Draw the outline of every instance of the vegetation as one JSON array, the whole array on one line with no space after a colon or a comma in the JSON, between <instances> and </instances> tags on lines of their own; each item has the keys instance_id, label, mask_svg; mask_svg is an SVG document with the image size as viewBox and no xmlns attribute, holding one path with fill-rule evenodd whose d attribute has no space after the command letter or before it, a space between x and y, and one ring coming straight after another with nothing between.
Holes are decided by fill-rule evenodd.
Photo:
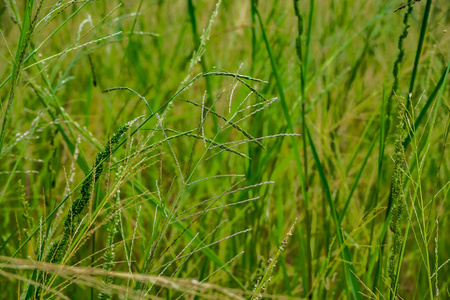
<instances>
[{"instance_id":1,"label":"vegetation","mask_svg":"<svg viewBox=\"0 0 450 300\"><path fill-rule=\"evenodd\" d=\"M4 299L317 299L443 299L450 297L449 232L450 155L449 150L450 96L450 6L448 0L396 1L239 1L165 0L143 1L21 1L5 0L0 3L1 64L0 73L0 291Z\"/></svg>"}]
</instances>

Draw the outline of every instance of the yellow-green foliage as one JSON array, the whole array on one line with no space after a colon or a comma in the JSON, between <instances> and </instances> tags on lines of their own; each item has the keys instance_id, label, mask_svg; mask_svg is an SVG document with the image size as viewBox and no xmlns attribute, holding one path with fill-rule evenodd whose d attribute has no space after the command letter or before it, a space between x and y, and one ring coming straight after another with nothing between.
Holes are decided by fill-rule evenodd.
<instances>
[{"instance_id":1,"label":"yellow-green foliage","mask_svg":"<svg viewBox=\"0 0 450 300\"><path fill-rule=\"evenodd\" d=\"M449 65L450 25L448 0L336 1L312 0L265 1L249 0L62 1L0 0L0 298L85 299L246 299L250 298L293 299L434 299L447 296L448 276L450 163L449 145ZM293 233L283 245L287 232ZM397 107L396 99L406 99Z\"/></svg>"}]
</instances>

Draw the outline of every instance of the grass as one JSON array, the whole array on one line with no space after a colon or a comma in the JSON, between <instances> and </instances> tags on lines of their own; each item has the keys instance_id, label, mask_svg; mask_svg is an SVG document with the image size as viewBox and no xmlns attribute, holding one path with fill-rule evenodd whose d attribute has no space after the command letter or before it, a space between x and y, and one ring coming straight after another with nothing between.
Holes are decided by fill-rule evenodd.
<instances>
[{"instance_id":1,"label":"grass","mask_svg":"<svg viewBox=\"0 0 450 300\"><path fill-rule=\"evenodd\" d=\"M244 1L125 1L2 1L0 5L0 102L0 289L7 298L36 299L369 299L443 299L450 296L448 219L450 180L448 134L450 126L449 81L450 61L449 6L446 0L401 2L393 1Z\"/></svg>"}]
</instances>

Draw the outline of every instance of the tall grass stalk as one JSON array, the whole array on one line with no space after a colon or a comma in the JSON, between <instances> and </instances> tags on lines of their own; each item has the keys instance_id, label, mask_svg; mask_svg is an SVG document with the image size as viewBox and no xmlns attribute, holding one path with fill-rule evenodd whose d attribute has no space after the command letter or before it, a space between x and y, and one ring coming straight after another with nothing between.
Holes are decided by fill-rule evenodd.
<instances>
[{"instance_id":1,"label":"tall grass stalk","mask_svg":"<svg viewBox=\"0 0 450 300\"><path fill-rule=\"evenodd\" d=\"M310 40L311 36L312 18L314 10L314 0L310 1L310 6L309 19L306 40L307 38L305 53L303 56L302 38L303 36L303 19L300 11L300 1L294 0L294 9L297 20L297 25L298 35L295 40L296 44L296 50L300 65L300 78L301 102L302 128L303 150L304 178L307 180L308 176L308 168L306 132L306 116L305 112L306 102L306 87L308 64ZM312 265L311 242L310 209L308 206L307 198L305 198L305 204L306 208L305 213L306 235L305 247L308 270L308 275L307 280L304 284L307 282L307 289L305 289L305 297L308 289L309 291L311 289L312 281ZM307 191L307 182L305 182L305 188Z\"/></svg>"},{"instance_id":2,"label":"tall grass stalk","mask_svg":"<svg viewBox=\"0 0 450 300\"><path fill-rule=\"evenodd\" d=\"M344 236L340 224L338 213L334 204L331 193L329 185L321 162L318 156L317 152L310 134L309 130L307 130L308 138L313 155L319 174L325 196L325 198L330 209L331 215L336 228L336 234L339 244L342 249L340 255L342 256L343 266L345 277L349 284L349 286L345 285L350 295L350 291L354 299L361 299L361 296L359 292L359 281L355 272L349 250L344 240Z\"/></svg>"},{"instance_id":3,"label":"tall grass stalk","mask_svg":"<svg viewBox=\"0 0 450 300\"><path fill-rule=\"evenodd\" d=\"M422 21L419 39L415 57L414 62L414 64L409 87L409 95L413 95L415 83L415 80L417 75L420 57L422 52L423 43L425 38L425 33L426 35L428 21L431 9L432 0L427 0ZM411 99L408 98L408 101L406 106L407 110L411 104ZM408 3L409 7L413 6L412 5L411 3L412 2Z\"/></svg>"},{"instance_id":4,"label":"tall grass stalk","mask_svg":"<svg viewBox=\"0 0 450 300\"><path fill-rule=\"evenodd\" d=\"M2 152L6 134L6 132L12 109L13 103L16 97L16 91L19 83L24 62L26 53L29 45L31 41L31 37L33 33L39 13L42 7L42 1L38 3L37 11L34 17L32 15L33 5L34 1L27 1L26 5L25 14L21 30L18 47L15 56L12 74L12 82L9 94L7 105L4 113L1 131L0 134L0 153Z\"/></svg>"}]
</instances>

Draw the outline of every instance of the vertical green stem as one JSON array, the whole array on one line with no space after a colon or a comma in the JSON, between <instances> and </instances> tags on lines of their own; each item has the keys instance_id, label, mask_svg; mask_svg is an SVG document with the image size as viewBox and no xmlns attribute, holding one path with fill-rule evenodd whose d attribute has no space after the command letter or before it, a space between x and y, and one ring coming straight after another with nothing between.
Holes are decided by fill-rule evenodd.
<instances>
[{"instance_id":1,"label":"vertical green stem","mask_svg":"<svg viewBox=\"0 0 450 300\"><path fill-rule=\"evenodd\" d=\"M428 18L429 18L432 0L427 0L427 1L422 22L420 35L415 57L413 70L412 72L409 90L409 95L412 95L414 89L414 85L419 63L421 53L423 45L425 35L427 27ZM407 109L408 109L411 101L410 97L408 97L407 105Z\"/></svg>"},{"instance_id":2,"label":"vertical green stem","mask_svg":"<svg viewBox=\"0 0 450 300\"><path fill-rule=\"evenodd\" d=\"M194 49L198 49L200 46L200 38L198 34L196 19L195 14L195 7L192 1L193 0L187 0L188 4L188 11L190 18L193 36L194 45ZM214 101L214 96L213 98L211 83L209 77L205 77L205 81L208 99L207 100L206 105L209 106L213 105ZM206 73L208 71L204 57L203 56L200 62L203 72ZM216 130L217 128L217 121L214 117L213 119L215 126Z\"/></svg>"},{"instance_id":3,"label":"vertical green stem","mask_svg":"<svg viewBox=\"0 0 450 300\"><path fill-rule=\"evenodd\" d=\"M296 47L297 53L300 63L301 101L302 130L303 152L303 163L305 178L304 184L307 191L308 167L307 149L306 130L306 118L305 114L306 98L306 85L308 64L311 30L312 18L314 10L314 0L310 0L310 7L306 40L306 46L304 58L303 57L302 45L303 25L303 20L300 11L299 0L294 0L294 8L296 16L298 20L298 35L296 39ZM310 290L312 283L312 256L310 243L311 239L311 228L310 223L309 208L306 206L305 217L307 241L306 250L308 270L308 275L307 290Z\"/></svg>"},{"instance_id":4,"label":"vertical green stem","mask_svg":"<svg viewBox=\"0 0 450 300\"><path fill-rule=\"evenodd\" d=\"M27 51L33 29L32 13L34 1L27 1L24 20L21 30L18 47L16 53L12 75L13 77L11 87L7 104L4 116L0 136L0 155L2 151L6 134L7 126L11 115L12 107L15 97L16 89L18 85L20 79L21 71L24 61L26 52Z\"/></svg>"}]
</instances>

